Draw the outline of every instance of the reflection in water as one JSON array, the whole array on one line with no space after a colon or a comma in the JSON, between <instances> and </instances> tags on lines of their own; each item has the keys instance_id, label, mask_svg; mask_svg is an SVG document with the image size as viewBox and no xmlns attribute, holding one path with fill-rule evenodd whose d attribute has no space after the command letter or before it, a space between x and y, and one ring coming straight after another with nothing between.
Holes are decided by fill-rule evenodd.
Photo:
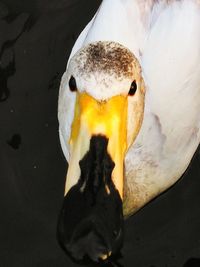
<instances>
[{"instance_id":1,"label":"reflection in water","mask_svg":"<svg viewBox=\"0 0 200 267\"><path fill-rule=\"evenodd\" d=\"M11 146L12 148L16 150L19 149L19 148L21 144L21 136L18 134L14 134L11 139L7 141L7 144Z\"/></svg>"},{"instance_id":2,"label":"reflection in water","mask_svg":"<svg viewBox=\"0 0 200 267\"><path fill-rule=\"evenodd\" d=\"M55 90L59 89L61 78L62 75L61 74L57 72L52 78L50 81L48 88L50 90L52 90L57 89Z\"/></svg>"},{"instance_id":3,"label":"reflection in water","mask_svg":"<svg viewBox=\"0 0 200 267\"><path fill-rule=\"evenodd\" d=\"M6 101L10 95L10 92L7 84L9 77L13 76L14 75L16 70L15 65L15 57L14 46L16 42L24 32L30 29L30 23L33 21L29 21L30 17L25 20L25 21L21 27L22 27L18 34L14 35L16 37L11 40L6 40L2 45L0 49L0 102ZM7 22L8 25L12 26L20 15L12 14L11 13L2 19ZM6 54L10 54L10 56L7 60L7 64L3 66L2 61L2 60L5 55ZM13 53L7 53L11 51Z\"/></svg>"},{"instance_id":4,"label":"reflection in water","mask_svg":"<svg viewBox=\"0 0 200 267\"><path fill-rule=\"evenodd\" d=\"M200 267L200 258L192 258L190 259L185 263L183 267Z\"/></svg>"},{"instance_id":5,"label":"reflection in water","mask_svg":"<svg viewBox=\"0 0 200 267\"><path fill-rule=\"evenodd\" d=\"M0 102L6 101L10 94L9 87L8 89L7 82L9 77L13 75L14 75L15 71L16 71L15 66L15 57L14 52L13 50L13 54L12 58L9 63L6 67L2 68L0 64ZM0 59L1 61L1 57Z\"/></svg>"}]
</instances>

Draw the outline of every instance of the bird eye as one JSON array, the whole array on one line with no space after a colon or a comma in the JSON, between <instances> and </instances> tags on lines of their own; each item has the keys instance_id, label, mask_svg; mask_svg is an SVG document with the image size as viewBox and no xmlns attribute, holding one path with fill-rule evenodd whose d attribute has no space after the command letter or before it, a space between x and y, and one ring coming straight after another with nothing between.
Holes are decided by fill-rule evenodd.
<instances>
[{"instance_id":1,"label":"bird eye","mask_svg":"<svg viewBox=\"0 0 200 267\"><path fill-rule=\"evenodd\" d=\"M77 91L77 87L75 78L72 76L71 77L69 81L69 87L72 92Z\"/></svg>"},{"instance_id":2,"label":"bird eye","mask_svg":"<svg viewBox=\"0 0 200 267\"><path fill-rule=\"evenodd\" d=\"M128 95L131 96L132 96L136 93L137 89L137 84L135 80L134 80L131 85Z\"/></svg>"}]
</instances>

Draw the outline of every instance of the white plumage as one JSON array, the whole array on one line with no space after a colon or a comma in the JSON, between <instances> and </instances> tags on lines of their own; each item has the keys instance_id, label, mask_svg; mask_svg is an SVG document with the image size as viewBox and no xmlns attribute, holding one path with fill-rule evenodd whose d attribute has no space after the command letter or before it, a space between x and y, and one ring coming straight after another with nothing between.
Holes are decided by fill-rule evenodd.
<instances>
[{"instance_id":1,"label":"white plumage","mask_svg":"<svg viewBox=\"0 0 200 267\"><path fill-rule=\"evenodd\" d=\"M129 214L134 212L154 197L175 183L181 176L188 166L200 140L200 9L199 2L194 0L166 1L112 0L104 0L96 14L80 35L73 48L68 63L68 67L62 79L59 97L59 107L58 111L60 140L63 151L68 161L70 156L68 141L70 137L72 123L74 115L74 109L76 96L69 91L68 84L72 69L70 62L79 50L94 42L103 41L109 41L118 43L129 49L136 57L140 63L146 87L144 117L141 129L135 141L130 147L125 157L124 214ZM82 81L83 90L92 95L97 99L105 99L106 95L101 92L101 85L97 83L93 93L94 86L90 87ZM116 82L113 90L109 92L108 98L121 93L121 87ZM126 93L128 89L125 85L124 92Z\"/></svg>"}]
</instances>

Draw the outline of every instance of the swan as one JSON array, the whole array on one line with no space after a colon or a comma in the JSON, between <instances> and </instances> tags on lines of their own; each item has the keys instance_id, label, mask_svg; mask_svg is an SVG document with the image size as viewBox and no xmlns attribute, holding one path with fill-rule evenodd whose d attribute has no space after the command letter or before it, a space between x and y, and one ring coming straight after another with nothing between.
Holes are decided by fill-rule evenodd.
<instances>
[{"instance_id":1,"label":"swan","mask_svg":"<svg viewBox=\"0 0 200 267\"><path fill-rule=\"evenodd\" d=\"M60 87L58 105L59 134L61 146L68 165L63 206L58 224L58 234L59 240L64 249L76 260L81 260L86 256L94 261L105 260L118 251L122 245L123 237L123 218L132 215L152 199L173 185L180 178L187 168L199 144L200 136L200 1L194 0L103 0L95 15L79 36L72 49L67 65L66 71L63 75Z\"/></svg>"}]
</instances>

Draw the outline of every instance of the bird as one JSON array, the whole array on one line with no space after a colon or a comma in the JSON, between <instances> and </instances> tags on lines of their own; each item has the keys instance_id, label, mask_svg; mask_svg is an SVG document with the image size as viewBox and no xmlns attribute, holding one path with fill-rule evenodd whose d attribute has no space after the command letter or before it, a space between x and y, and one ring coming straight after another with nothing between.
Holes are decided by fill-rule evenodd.
<instances>
[{"instance_id":1,"label":"bird","mask_svg":"<svg viewBox=\"0 0 200 267\"><path fill-rule=\"evenodd\" d=\"M66 69L61 80L58 103L59 136L62 149L68 164L63 205L61 211L58 222L58 238L61 245L73 259L79 261L86 257L94 261L104 261L119 251L123 243L123 219L133 214L154 198L176 183L188 167L200 141L200 2L196 0L103 0L95 15L82 31L75 43L70 54Z\"/></svg>"}]
</instances>

